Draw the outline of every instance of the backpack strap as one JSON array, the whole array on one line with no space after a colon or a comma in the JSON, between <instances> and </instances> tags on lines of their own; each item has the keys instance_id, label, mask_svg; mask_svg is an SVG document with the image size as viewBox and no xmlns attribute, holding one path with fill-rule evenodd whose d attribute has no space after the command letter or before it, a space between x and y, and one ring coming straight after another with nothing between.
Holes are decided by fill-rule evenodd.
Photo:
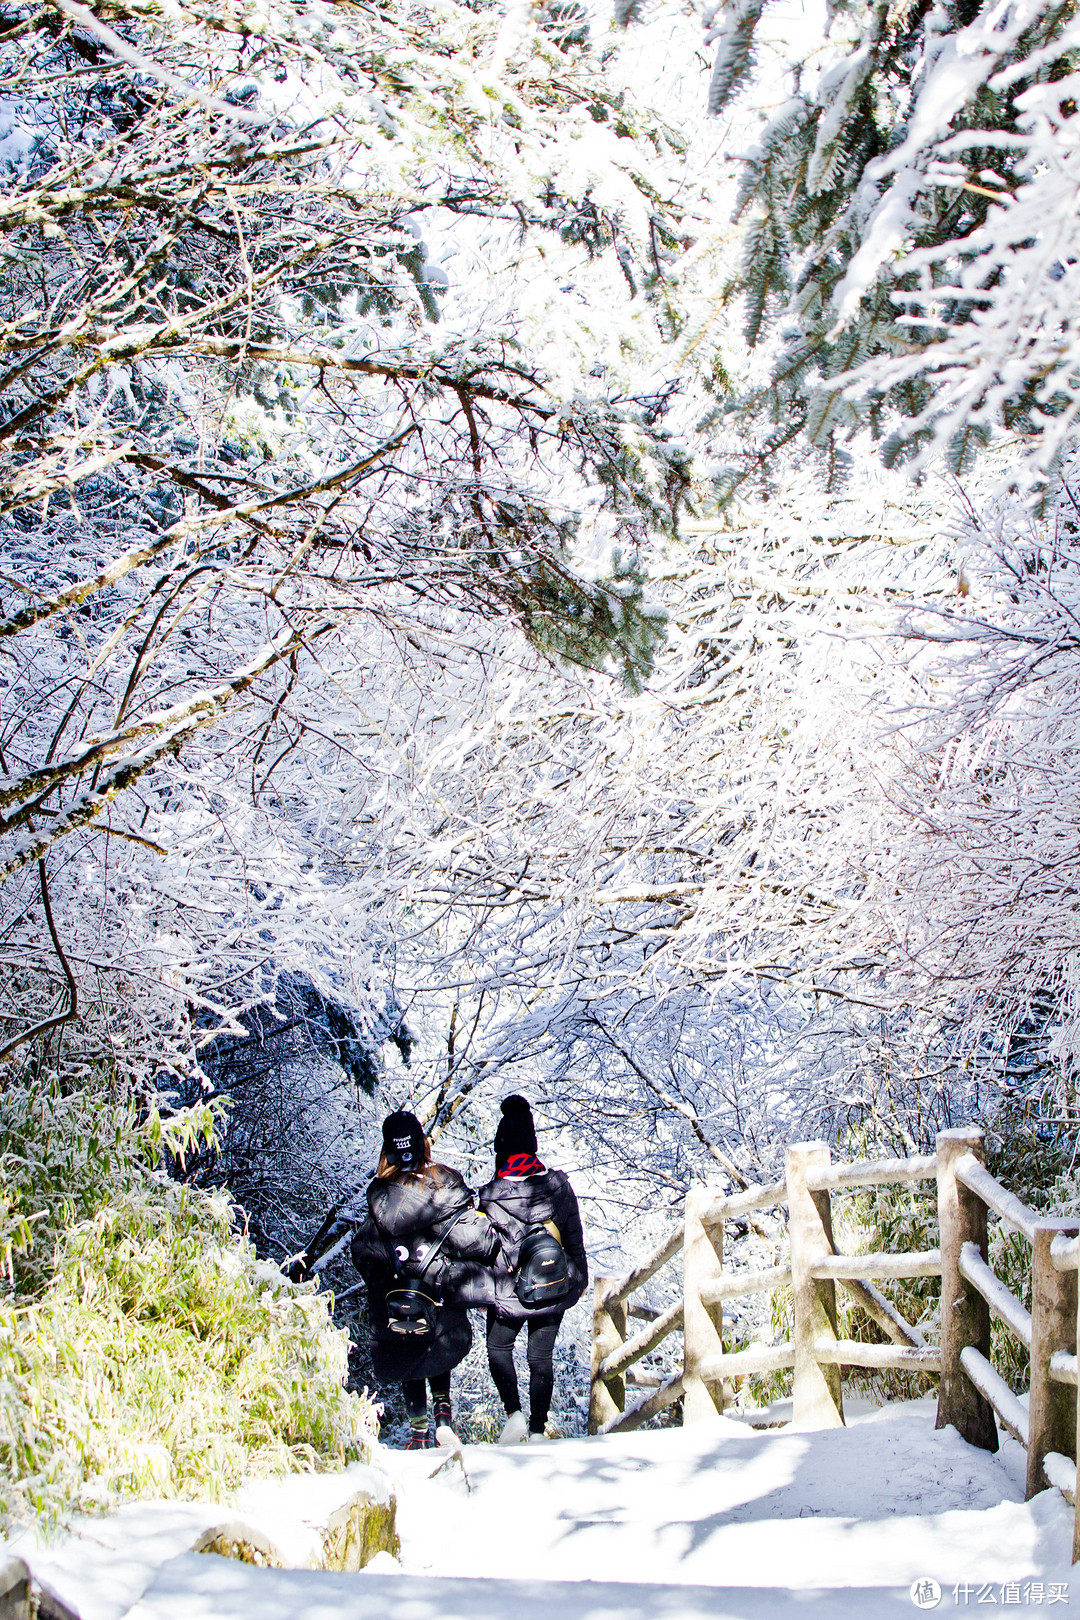
<instances>
[{"instance_id":1,"label":"backpack strap","mask_svg":"<svg viewBox=\"0 0 1080 1620\"><path fill-rule=\"evenodd\" d=\"M465 1214L470 1212L471 1206L467 1205L455 1214L435 1244L430 1248L416 1277L416 1281L422 1280L428 1268L441 1249L453 1228Z\"/></svg>"},{"instance_id":2,"label":"backpack strap","mask_svg":"<svg viewBox=\"0 0 1080 1620\"><path fill-rule=\"evenodd\" d=\"M422 1281L427 1270L440 1251L453 1228L464 1215L470 1212L472 1206L466 1205L453 1216L445 1229L436 1242L429 1250L422 1264L414 1277L410 1280L415 1283ZM370 1212L373 1223L394 1256L394 1271L396 1276L401 1276L396 1256L396 1245L391 1234L386 1231L372 1209Z\"/></svg>"}]
</instances>

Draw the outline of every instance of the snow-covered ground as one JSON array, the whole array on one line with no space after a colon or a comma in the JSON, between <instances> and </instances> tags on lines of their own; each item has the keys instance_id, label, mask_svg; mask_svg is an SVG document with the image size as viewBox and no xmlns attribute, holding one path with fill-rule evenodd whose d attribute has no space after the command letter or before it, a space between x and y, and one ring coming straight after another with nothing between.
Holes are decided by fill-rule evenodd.
<instances>
[{"instance_id":1,"label":"snow-covered ground","mask_svg":"<svg viewBox=\"0 0 1080 1620\"><path fill-rule=\"evenodd\" d=\"M905 1588L926 1575L945 1585L1022 1581L1069 1568L1073 1514L1057 1491L1047 1492L1026 1505L1008 1453L994 1457L966 1445L952 1429L935 1432L933 1401L886 1407L841 1431L751 1431L731 1420L595 1440L552 1441L519 1448L465 1447L462 1469L423 1479L424 1454L397 1455L403 1568L414 1574L773 1588Z\"/></svg>"},{"instance_id":2,"label":"snow-covered ground","mask_svg":"<svg viewBox=\"0 0 1080 1620\"><path fill-rule=\"evenodd\" d=\"M886 1407L833 1432L754 1431L732 1420L601 1439L552 1441L520 1447L467 1446L458 1453L379 1453L375 1468L391 1471L399 1492L400 1568L384 1554L371 1570L351 1575L257 1568L219 1557L187 1553L165 1560L125 1620L514 1620L772 1620L866 1620L916 1612L909 1590L919 1580L938 1582L941 1613L982 1606L1080 1606L1080 1571L1070 1569L1072 1511L1055 1490L1024 1504L1020 1449L1009 1441L997 1457L969 1448L952 1430L935 1431L933 1400Z\"/></svg>"}]
</instances>

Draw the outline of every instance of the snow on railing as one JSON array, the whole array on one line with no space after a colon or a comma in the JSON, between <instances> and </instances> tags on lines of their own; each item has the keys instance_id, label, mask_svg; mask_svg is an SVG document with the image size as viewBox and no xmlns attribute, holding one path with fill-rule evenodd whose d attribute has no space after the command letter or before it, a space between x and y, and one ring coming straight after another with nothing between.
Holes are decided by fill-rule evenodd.
<instances>
[{"instance_id":1,"label":"snow on railing","mask_svg":"<svg viewBox=\"0 0 1080 1620\"><path fill-rule=\"evenodd\" d=\"M735 1378L793 1368L793 1421L810 1428L843 1425L841 1368L849 1366L939 1375L937 1427L952 1424L968 1442L995 1451L998 1422L1027 1448L1027 1495L1055 1486L1077 1503L1077 1276L1080 1263L1080 1220L1042 1219L999 1183L984 1167L982 1132L966 1129L939 1133L935 1155L834 1165L825 1142L792 1144L787 1151L784 1181L722 1197L711 1189L693 1189L687 1194L684 1219L645 1260L623 1277L595 1280L590 1433L634 1429L680 1400L684 1424L722 1413ZM930 1181L936 1180L941 1247L912 1253L837 1254L833 1240L831 1194L852 1188ZM722 1335L724 1301L785 1286L792 1287L794 1334L788 1343L725 1351ZM789 1260L757 1271L723 1270L725 1223L750 1212L782 1206L787 1210ZM941 1345L931 1346L870 1281L941 1275ZM1031 1311L995 1276L987 1257L987 1211L1024 1236L1031 1247ZM990 1358L990 1316L997 1317L1030 1353L1029 1392L1026 1406L994 1368ZM891 1342L871 1345L838 1338L835 1293L837 1282L866 1310ZM683 1298L661 1313L629 1301L640 1287L681 1254L683 1261ZM683 1370L665 1381L631 1369L680 1327L683 1335ZM652 1394L627 1408L627 1386L652 1387ZM643 1318L647 1325L627 1338L629 1317ZM1073 1558L1080 1558L1080 1515L1077 1511Z\"/></svg>"}]
</instances>

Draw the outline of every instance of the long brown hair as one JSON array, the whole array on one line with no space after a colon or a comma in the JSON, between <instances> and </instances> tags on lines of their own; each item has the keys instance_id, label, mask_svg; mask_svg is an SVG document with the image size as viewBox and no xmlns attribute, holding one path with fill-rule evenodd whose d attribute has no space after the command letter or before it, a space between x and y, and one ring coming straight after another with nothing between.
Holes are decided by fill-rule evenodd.
<instances>
[{"instance_id":1,"label":"long brown hair","mask_svg":"<svg viewBox=\"0 0 1080 1620\"><path fill-rule=\"evenodd\" d=\"M393 1163L387 1158L385 1151L381 1153L376 1172L376 1178L386 1180L396 1178L401 1172L417 1175L423 1175L432 1163L432 1157L430 1141L425 1134L422 1162L417 1166L404 1167Z\"/></svg>"}]
</instances>

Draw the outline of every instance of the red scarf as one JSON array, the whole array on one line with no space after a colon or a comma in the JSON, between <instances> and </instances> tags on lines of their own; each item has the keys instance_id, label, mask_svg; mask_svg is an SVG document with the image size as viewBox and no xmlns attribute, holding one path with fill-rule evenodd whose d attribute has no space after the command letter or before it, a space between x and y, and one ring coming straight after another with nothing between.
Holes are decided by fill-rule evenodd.
<instances>
[{"instance_id":1,"label":"red scarf","mask_svg":"<svg viewBox=\"0 0 1080 1620\"><path fill-rule=\"evenodd\" d=\"M510 1155L504 1164L497 1169L497 1178L522 1178L542 1173L546 1169L534 1153L523 1152Z\"/></svg>"}]
</instances>

